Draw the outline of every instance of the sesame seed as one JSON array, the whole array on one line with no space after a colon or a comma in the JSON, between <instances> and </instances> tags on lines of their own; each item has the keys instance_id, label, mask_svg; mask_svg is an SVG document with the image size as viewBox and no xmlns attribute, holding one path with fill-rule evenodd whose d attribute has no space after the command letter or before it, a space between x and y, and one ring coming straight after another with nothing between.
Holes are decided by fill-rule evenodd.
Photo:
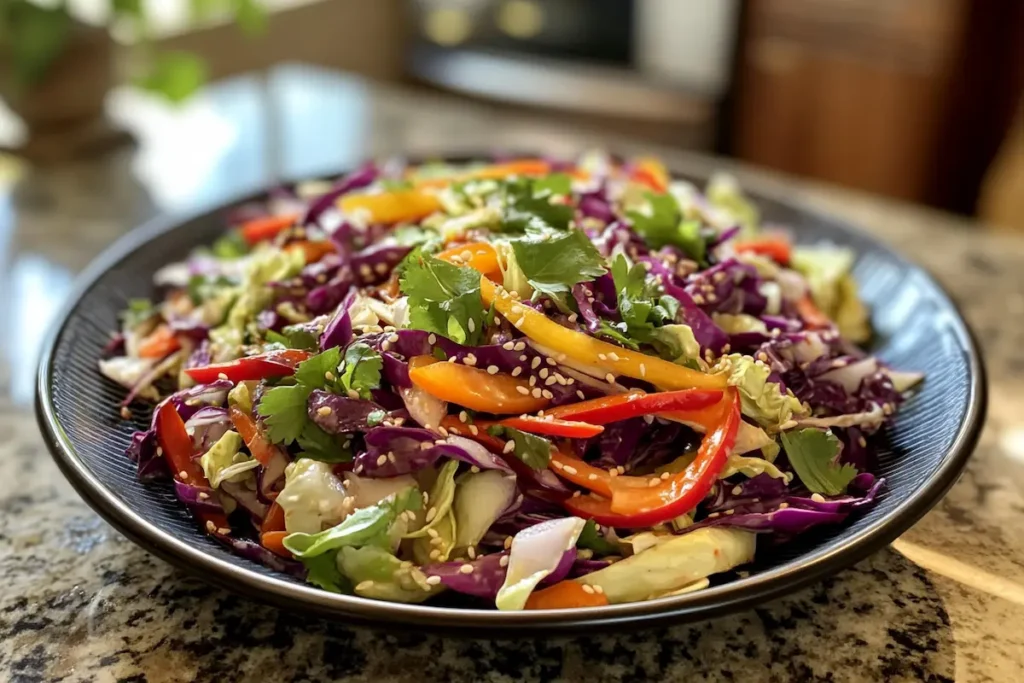
<instances>
[{"instance_id":1,"label":"sesame seed","mask_svg":"<svg viewBox=\"0 0 1024 683\"><path fill-rule=\"evenodd\" d=\"M468 422L468 413L464 410L463 410L459 412L458 416L460 421L464 423Z\"/></svg>"},{"instance_id":2,"label":"sesame seed","mask_svg":"<svg viewBox=\"0 0 1024 683\"><path fill-rule=\"evenodd\" d=\"M549 370L547 368L543 368L539 371L538 376L542 379L546 378L549 374Z\"/></svg>"},{"instance_id":3,"label":"sesame seed","mask_svg":"<svg viewBox=\"0 0 1024 683\"><path fill-rule=\"evenodd\" d=\"M542 390L539 388L534 388L531 393L534 398L541 398L543 394Z\"/></svg>"},{"instance_id":4,"label":"sesame seed","mask_svg":"<svg viewBox=\"0 0 1024 683\"><path fill-rule=\"evenodd\" d=\"M708 515L708 519L712 519L716 518L720 516L720 513L716 512Z\"/></svg>"},{"instance_id":5,"label":"sesame seed","mask_svg":"<svg viewBox=\"0 0 1024 683\"><path fill-rule=\"evenodd\" d=\"M611 468L607 471L611 477L615 477L619 474L616 468Z\"/></svg>"},{"instance_id":6,"label":"sesame seed","mask_svg":"<svg viewBox=\"0 0 1024 683\"><path fill-rule=\"evenodd\" d=\"M861 436L858 439L858 444L862 447L866 447L867 443L865 437Z\"/></svg>"},{"instance_id":7,"label":"sesame seed","mask_svg":"<svg viewBox=\"0 0 1024 683\"><path fill-rule=\"evenodd\" d=\"M642 378L646 376L646 367L644 363L640 363L639 368L640 373Z\"/></svg>"},{"instance_id":8,"label":"sesame seed","mask_svg":"<svg viewBox=\"0 0 1024 683\"><path fill-rule=\"evenodd\" d=\"M784 502L779 504L778 509L785 509L789 507L789 504Z\"/></svg>"},{"instance_id":9,"label":"sesame seed","mask_svg":"<svg viewBox=\"0 0 1024 683\"><path fill-rule=\"evenodd\" d=\"M513 537L511 536L507 536L503 542L503 546L506 550L510 549L513 542Z\"/></svg>"},{"instance_id":10,"label":"sesame seed","mask_svg":"<svg viewBox=\"0 0 1024 683\"><path fill-rule=\"evenodd\" d=\"M479 428L475 425L469 425L469 430L470 432L473 436L477 436L479 433Z\"/></svg>"},{"instance_id":11,"label":"sesame seed","mask_svg":"<svg viewBox=\"0 0 1024 683\"><path fill-rule=\"evenodd\" d=\"M813 493L811 496L811 500L818 503L825 502L825 498L819 493Z\"/></svg>"},{"instance_id":12,"label":"sesame seed","mask_svg":"<svg viewBox=\"0 0 1024 683\"><path fill-rule=\"evenodd\" d=\"M443 538L438 536L439 537L434 537L428 542L432 545L439 546L444 544L444 540Z\"/></svg>"},{"instance_id":13,"label":"sesame seed","mask_svg":"<svg viewBox=\"0 0 1024 683\"><path fill-rule=\"evenodd\" d=\"M396 463L396 456L393 452L389 452L387 455L387 460L392 464Z\"/></svg>"},{"instance_id":14,"label":"sesame seed","mask_svg":"<svg viewBox=\"0 0 1024 683\"><path fill-rule=\"evenodd\" d=\"M566 473L570 475L574 475L578 473L577 469L576 468L572 466L566 465L563 469Z\"/></svg>"},{"instance_id":15,"label":"sesame seed","mask_svg":"<svg viewBox=\"0 0 1024 683\"><path fill-rule=\"evenodd\" d=\"M599 585L594 585L593 588L595 594L600 594L598 595L604 594L604 589Z\"/></svg>"},{"instance_id":16,"label":"sesame seed","mask_svg":"<svg viewBox=\"0 0 1024 683\"><path fill-rule=\"evenodd\" d=\"M427 511L425 517L425 521L429 523L436 517L437 513L437 507L430 507Z\"/></svg>"},{"instance_id":17,"label":"sesame seed","mask_svg":"<svg viewBox=\"0 0 1024 683\"><path fill-rule=\"evenodd\" d=\"M549 400L553 400L554 396L552 392L548 389L544 389L541 393L543 397Z\"/></svg>"},{"instance_id":18,"label":"sesame seed","mask_svg":"<svg viewBox=\"0 0 1024 683\"><path fill-rule=\"evenodd\" d=\"M658 477L651 477L648 482L649 486L657 486L661 483L661 479Z\"/></svg>"},{"instance_id":19,"label":"sesame seed","mask_svg":"<svg viewBox=\"0 0 1024 683\"><path fill-rule=\"evenodd\" d=\"M587 478L592 481L598 479L598 476L594 473L590 473Z\"/></svg>"},{"instance_id":20,"label":"sesame seed","mask_svg":"<svg viewBox=\"0 0 1024 683\"><path fill-rule=\"evenodd\" d=\"M206 500L209 498L209 494L208 494L204 492L199 492L197 496L200 500Z\"/></svg>"},{"instance_id":21,"label":"sesame seed","mask_svg":"<svg viewBox=\"0 0 1024 683\"><path fill-rule=\"evenodd\" d=\"M470 560L471 559L476 559L476 551L474 547L471 546L467 548L467 554Z\"/></svg>"},{"instance_id":22,"label":"sesame seed","mask_svg":"<svg viewBox=\"0 0 1024 683\"><path fill-rule=\"evenodd\" d=\"M616 469L619 474L625 474L625 468L622 466L617 466Z\"/></svg>"},{"instance_id":23,"label":"sesame seed","mask_svg":"<svg viewBox=\"0 0 1024 683\"><path fill-rule=\"evenodd\" d=\"M158 457L162 457L164 454L163 448L158 446L156 450L156 453Z\"/></svg>"},{"instance_id":24,"label":"sesame seed","mask_svg":"<svg viewBox=\"0 0 1024 683\"><path fill-rule=\"evenodd\" d=\"M529 379L529 386L532 387L536 386L537 382L537 377L535 376L530 376Z\"/></svg>"},{"instance_id":25,"label":"sesame seed","mask_svg":"<svg viewBox=\"0 0 1024 683\"><path fill-rule=\"evenodd\" d=\"M515 441L510 440L505 443L503 449L503 453L508 454L513 452L515 448Z\"/></svg>"},{"instance_id":26,"label":"sesame seed","mask_svg":"<svg viewBox=\"0 0 1024 683\"><path fill-rule=\"evenodd\" d=\"M219 380L228 380L228 376L224 373L222 372L217 374L219 375L217 376Z\"/></svg>"},{"instance_id":27,"label":"sesame seed","mask_svg":"<svg viewBox=\"0 0 1024 683\"><path fill-rule=\"evenodd\" d=\"M463 363L468 366L476 366L477 359L474 354L470 353L463 358Z\"/></svg>"},{"instance_id":28,"label":"sesame seed","mask_svg":"<svg viewBox=\"0 0 1024 683\"><path fill-rule=\"evenodd\" d=\"M183 480L183 481L187 481L189 478L189 474L185 471L183 470L179 472L179 478Z\"/></svg>"},{"instance_id":29,"label":"sesame seed","mask_svg":"<svg viewBox=\"0 0 1024 683\"><path fill-rule=\"evenodd\" d=\"M333 412L331 406L322 406L317 410L317 414L321 416L328 416Z\"/></svg>"},{"instance_id":30,"label":"sesame seed","mask_svg":"<svg viewBox=\"0 0 1024 683\"><path fill-rule=\"evenodd\" d=\"M437 560L440 558L441 552L440 550L435 548L436 549L432 549L429 553L429 558L433 560Z\"/></svg>"},{"instance_id":31,"label":"sesame seed","mask_svg":"<svg viewBox=\"0 0 1024 683\"><path fill-rule=\"evenodd\" d=\"M516 388L517 392L523 395L528 395L530 394L530 390L526 387L519 385L521 386L516 386Z\"/></svg>"},{"instance_id":32,"label":"sesame seed","mask_svg":"<svg viewBox=\"0 0 1024 683\"><path fill-rule=\"evenodd\" d=\"M428 536L431 538L437 538L439 537L439 533L433 528L429 528L427 531Z\"/></svg>"},{"instance_id":33,"label":"sesame seed","mask_svg":"<svg viewBox=\"0 0 1024 683\"><path fill-rule=\"evenodd\" d=\"M585 400L585 394L581 391L583 390L577 390L576 393L577 397L581 400Z\"/></svg>"},{"instance_id":34,"label":"sesame seed","mask_svg":"<svg viewBox=\"0 0 1024 683\"><path fill-rule=\"evenodd\" d=\"M441 576L433 576L427 577L425 582L431 586L435 586L441 583Z\"/></svg>"},{"instance_id":35,"label":"sesame seed","mask_svg":"<svg viewBox=\"0 0 1024 683\"><path fill-rule=\"evenodd\" d=\"M522 307L518 305L513 305L510 310L511 315L516 316L520 316L524 315L524 311Z\"/></svg>"},{"instance_id":36,"label":"sesame seed","mask_svg":"<svg viewBox=\"0 0 1024 683\"><path fill-rule=\"evenodd\" d=\"M499 371L499 370L498 366L494 365L489 365L487 368L487 373L491 375L496 375Z\"/></svg>"},{"instance_id":37,"label":"sesame seed","mask_svg":"<svg viewBox=\"0 0 1024 683\"><path fill-rule=\"evenodd\" d=\"M607 373L605 377L605 380L609 383L615 383L615 376L611 373Z\"/></svg>"},{"instance_id":38,"label":"sesame seed","mask_svg":"<svg viewBox=\"0 0 1024 683\"><path fill-rule=\"evenodd\" d=\"M463 574L472 574L474 567L470 564L464 564L459 568L459 572Z\"/></svg>"},{"instance_id":39,"label":"sesame seed","mask_svg":"<svg viewBox=\"0 0 1024 683\"><path fill-rule=\"evenodd\" d=\"M448 432L446 428L442 426L438 426L438 430L441 435L446 438L449 436Z\"/></svg>"},{"instance_id":40,"label":"sesame seed","mask_svg":"<svg viewBox=\"0 0 1024 683\"><path fill-rule=\"evenodd\" d=\"M349 389L346 393L349 398L354 399L359 399L360 397L358 392L354 389Z\"/></svg>"},{"instance_id":41,"label":"sesame seed","mask_svg":"<svg viewBox=\"0 0 1024 683\"><path fill-rule=\"evenodd\" d=\"M613 352L612 352L608 354L608 358L613 361L617 361L616 362L620 360L620 358L617 353Z\"/></svg>"},{"instance_id":42,"label":"sesame seed","mask_svg":"<svg viewBox=\"0 0 1024 683\"><path fill-rule=\"evenodd\" d=\"M590 585L586 584L583 584L582 589L585 593L593 595L595 592L594 588Z\"/></svg>"},{"instance_id":43,"label":"sesame seed","mask_svg":"<svg viewBox=\"0 0 1024 683\"><path fill-rule=\"evenodd\" d=\"M522 372L522 368L517 366L517 367L513 368L511 374L514 378L515 377L519 376Z\"/></svg>"},{"instance_id":44,"label":"sesame seed","mask_svg":"<svg viewBox=\"0 0 1024 683\"><path fill-rule=\"evenodd\" d=\"M574 313L571 313L568 317L569 322L575 323L578 319L578 314Z\"/></svg>"},{"instance_id":45,"label":"sesame seed","mask_svg":"<svg viewBox=\"0 0 1024 683\"><path fill-rule=\"evenodd\" d=\"M539 356L538 357L534 357L532 361L531 360L531 364L530 368L535 370L540 366L541 362L541 360Z\"/></svg>"},{"instance_id":46,"label":"sesame seed","mask_svg":"<svg viewBox=\"0 0 1024 683\"><path fill-rule=\"evenodd\" d=\"M556 377L552 376L550 376L545 380L544 385L547 386L551 386L551 385L556 383Z\"/></svg>"},{"instance_id":47,"label":"sesame seed","mask_svg":"<svg viewBox=\"0 0 1024 683\"><path fill-rule=\"evenodd\" d=\"M603 361L607 360L607 355L603 353L599 353L598 355L598 359Z\"/></svg>"},{"instance_id":48,"label":"sesame seed","mask_svg":"<svg viewBox=\"0 0 1024 683\"><path fill-rule=\"evenodd\" d=\"M216 530L216 526L214 522L208 520L206 523L206 528L209 533L214 533Z\"/></svg>"},{"instance_id":49,"label":"sesame seed","mask_svg":"<svg viewBox=\"0 0 1024 683\"><path fill-rule=\"evenodd\" d=\"M523 342L518 342L514 344L513 350L519 352L525 350L526 346L527 345Z\"/></svg>"},{"instance_id":50,"label":"sesame seed","mask_svg":"<svg viewBox=\"0 0 1024 683\"><path fill-rule=\"evenodd\" d=\"M475 332L476 327L475 320L471 318L470 318L467 323L467 327L469 332L471 333Z\"/></svg>"},{"instance_id":51,"label":"sesame seed","mask_svg":"<svg viewBox=\"0 0 1024 683\"><path fill-rule=\"evenodd\" d=\"M525 314L523 318L522 316L518 321L512 321L514 326L518 328L522 326L525 321Z\"/></svg>"},{"instance_id":52,"label":"sesame seed","mask_svg":"<svg viewBox=\"0 0 1024 683\"><path fill-rule=\"evenodd\" d=\"M477 465L472 465L470 468L470 472L473 473L478 473L481 471L480 467L476 466Z\"/></svg>"},{"instance_id":53,"label":"sesame seed","mask_svg":"<svg viewBox=\"0 0 1024 683\"><path fill-rule=\"evenodd\" d=\"M386 454L382 454L377 458L376 462L377 466L382 466L386 464L388 460L387 456Z\"/></svg>"},{"instance_id":54,"label":"sesame seed","mask_svg":"<svg viewBox=\"0 0 1024 683\"><path fill-rule=\"evenodd\" d=\"M528 356L524 354L523 354L519 356L519 361L524 362L525 362L528 360Z\"/></svg>"},{"instance_id":55,"label":"sesame seed","mask_svg":"<svg viewBox=\"0 0 1024 683\"><path fill-rule=\"evenodd\" d=\"M435 334L434 333L430 333L427 338L428 344L432 346L436 344L437 340L437 338Z\"/></svg>"},{"instance_id":56,"label":"sesame seed","mask_svg":"<svg viewBox=\"0 0 1024 683\"><path fill-rule=\"evenodd\" d=\"M565 466L563 464L557 461L551 461L551 465L555 467L557 469L561 469Z\"/></svg>"},{"instance_id":57,"label":"sesame seed","mask_svg":"<svg viewBox=\"0 0 1024 683\"><path fill-rule=\"evenodd\" d=\"M396 333L392 333L386 340L392 344L398 343L400 339L398 334Z\"/></svg>"},{"instance_id":58,"label":"sesame seed","mask_svg":"<svg viewBox=\"0 0 1024 683\"><path fill-rule=\"evenodd\" d=\"M514 348L514 343L510 341L503 344L502 347L505 350L512 351Z\"/></svg>"},{"instance_id":59,"label":"sesame seed","mask_svg":"<svg viewBox=\"0 0 1024 683\"><path fill-rule=\"evenodd\" d=\"M503 555L499 560L499 566L505 568L509 563L509 555ZM511 544L509 542L509 547Z\"/></svg>"},{"instance_id":60,"label":"sesame seed","mask_svg":"<svg viewBox=\"0 0 1024 683\"><path fill-rule=\"evenodd\" d=\"M332 381L336 378L335 377L331 371L326 371L324 374L325 379L328 381Z\"/></svg>"}]
</instances>

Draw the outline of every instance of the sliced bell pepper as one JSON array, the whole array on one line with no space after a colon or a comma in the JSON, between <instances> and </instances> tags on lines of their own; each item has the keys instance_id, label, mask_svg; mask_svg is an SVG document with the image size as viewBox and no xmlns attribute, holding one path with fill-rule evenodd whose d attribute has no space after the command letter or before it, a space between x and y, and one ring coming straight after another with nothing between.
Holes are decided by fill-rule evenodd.
<instances>
[{"instance_id":1,"label":"sliced bell pepper","mask_svg":"<svg viewBox=\"0 0 1024 683\"><path fill-rule=\"evenodd\" d=\"M242 438L253 457L264 466L268 465L275 455L276 448L267 440L259 423L236 406L231 406L229 410L229 416L236 430Z\"/></svg>"},{"instance_id":2,"label":"sliced bell pepper","mask_svg":"<svg viewBox=\"0 0 1024 683\"><path fill-rule=\"evenodd\" d=\"M141 341L138 348L138 355L143 358L163 358L182 347L180 343L172 329L167 324L161 324L152 332Z\"/></svg>"},{"instance_id":3,"label":"sliced bell pepper","mask_svg":"<svg viewBox=\"0 0 1024 683\"><path fill-rule=\"evenodd\" d=\"M261 533L260 540L262 545L275 554L288 559L293 557L291 553L283 544L283 540L289 533L285 531L269 531Z\"/></svg>"},{"instance_id":4,"label":"sliced bell pepper","mask_svg":"<svg viewBox=\"0 0 1024 683\"><path fill-rule=\"evenodd\" d=\"M332 242L325 240L304 240L300 241L292 242L285 247L285 250L291 252L302 251L306 264L318 262L325 256L336 251L336 248Z\"/></svg>"},{"instance_id":5,"label":"sliced bell pepper","mask_svg":"<svg viewBox=\"0 0 1024 683\"><path fill-rule=\"evenodd\" d=\"M546 414L563 420L578 421L596 425L601 425L649 414L659 414L666 411L685 411L698 410L716 404L721 400L723 392L719 390L708 390L693 389L667 392L647 393L640 391L632 391L622 394L611 395L577 403L560 406L547 410Z\"/></svg>"},{"instance_id":6,"label":"sliced bell pepper","mask_svg":"<svg viewBox=\"0 0 1024 683\"><path fill-rule=\"evenodd\" d=\"M688 512L701 502L717 479L734 445L740 419L739 400L736 391L730 390L724 401L720 421L703 439L695 459L686 470L653 485L642 477L609 477L611 498L593 495L579 496L565 500L564 506L572 513L605 525L627 528L647 527L668 521Z\"/></svg>"},{"instance_id":7,"label":"sliced bell pepper","mask_svg":"<svg viewBox=\"0 0 1024 683\"><path fill-rule=\"evenodd\" d=\"M733 242L733 249L739 253L752 253L765 256L784 266L789 264L791 256L791 243L783 237L769 237L744 240L737 240Z\"/></svg>"},{"instance_id":8,"label":"sliced bell pepper","mask_svg":"<svg viewBox=\"0 0 1024 683\"><path fill-rule=\"evenodd\" d=\"M356 194L343 196L338 201L339 208L345 213L351 214L360 211L367 211L371 222L389 224L419 220L441 209L440 200L433 194L414 189L412 190L399 190L374 194Z\"/></svg>"},{"instance_id":9,"label":"sliced bell pepper","mask_svg":"<svg viewBox=\"0 0 1024 683\"><path fill-rule=\"evenodd\" d=\"M662 193L667 192L669 180L669 175L663 164L658 159L647 157L637 159L634 163L634 167L631 176L631 180L648 185L651 189L657 192Z\"/></svg>"},{"instance_id":10,"label":"sliced bell pepper","mask_svg":"<svg viewBox=\"0 0 1024 683\"><path fill-rule=\"evenodd\" d=\"M411 359L409 375L413 383L434 397L477 411L498 414L529 413L542 409L550 403L549 399L535 397L528 382L503 373L491 374L484 370L457 363L439 362L429 357L415 357ZM427 364L427 360L434 362Z\"/></svg>"},{"instance_id":11,"label":"sliced bell pepper","mask_svg":"<svg viewBox=\"0 0 1024 683\"><path fill-rule=\"evenodd\" d=\"M613 479L609 470L601 469L565 452L560 447L552 450L549 466L558 476L579 486L609 498L612 496L611 480Z\"/></svg>"},{"instance_id":12,"label":"sliced bell pepper","mask_svg":"<svg viewBox=\"0 0 1024 683\"><path fill-rule=\"evenodd\" d=\"M497 253L492 245L484 242L475 242L451 247L437 254L436 258L449 262L468 266L487 276L500 276L501 271L499 266Z\"/></svg>"},{"instance_id":13,"label":"sliced bell pepper","mask_svg":"<svg viewBox=\"0 0 1024 683\"><path fill-rule=\"evenodd\" d=\"M537 159L519 159L487 166L446 177L430 178L415 182L416 188L441 188L456 182L463 182L469 180L500 179L512 176L543 176L551 173L551 166L548 162Z\"/></svg>"},{"instance_id":14,"label":"sliced bell pepper","mask_svg":"<svg viewBox=\"0 0 1024 683\"><path fill-rule=\"evenodd\" d=\"M538 343L581 363L598 367L613 375L618 374L648 381L665 390L674 390L695 388L712 389L723 389L726 385L726 377L722 375L710 375L648 355L619 347L562 326L541 313L519 303L506 291L485 277L481 277L481 294L485 305L493 305L507 320L528 337Z\"/></svg>"},{"instance_id":15,"label":"sliced bell pepper","mask_svg":"<svg viewBox=\"0 0 1024 683\"><path fill-rule=\"evenodd\" d=\"M297 364L309 358L311 353L295 349L286 349L201 367L185 369L185 373L196 382L203 384L225 378L236 383L248 380L255 380L292 375Z\"/></svg>"},{"instance_id":16,"label":"sliced bell pepper","mask_svg":"<svg viewBox=\"0 0 1024 683\"><path fill-rule=\"evenodd\" d=\"M807 294L796 302L797 312L809 328L816 329L827 328L832 326L832 322L817 306L809 294Z\"/></svg>"},{"instance_id":17,"label":"sliced bell pepper","mask_svg":"<svg viewBox=\"0 0 1024 683\"><path fill-rule=\"evenodd\" d=\"M270 507L261 525L260 530L263 533L286 530L284 510L278 503L274 502Z\"/></svg>"},{"instance_id":18,"label":"sliced bell pepper","mask_svg":"<svg viewBox=\"0 0 1024 683\"><path fill-rule=\"evenodd\" d=\"M299 218L299 214L282 214L284 215L262 217L243 223L239 228L244 239L250 244L255 244L259 242L271 239L288 228L294 226Z\"/></svg>"},{"instance_id":19,"label":"sliced bell pepper","mask_svg":"<svg viewBox=\"0 0 1024 683\"><path fill-rule=\"evenodd\" d=\"M604 427L598 424L592 424L585 421L575 420L571 421L553 418L524 415L517 417L501 420L499 424L517 429L521 431L547 436L584 439L590 438L599 435L604 431Z\"/></svg>"},{"instance_id":20,"label":"sliced bell pepper","mask_svg":"<svg viewBox=\"0 0 1024 683\"><path fill-rule=\"evenodd\" d=\"M477 420L473 423L476 428L476 433L471 430L469 424L461 422L456 416L449 415L442 419L441 424L446 430L452 433L469 438L479 443L493 452L500 454L505 446L505 441L489 434L486 430L487 424Z\"/></svg>"},{"instance_id":21,"label":"sliced bell pepper","mask_svg":"<svg viewBox=\"0 0 1024 683\"><path fill-rule=\"evenodd\" d=\"M526 601L525 609L530 610L555 609L570 609L575 608L604 606L609 604L607 597L602 593L595 591L593 587L569 580L565 580L541 590L534 591Z\"/></svg>"}]
</instances>

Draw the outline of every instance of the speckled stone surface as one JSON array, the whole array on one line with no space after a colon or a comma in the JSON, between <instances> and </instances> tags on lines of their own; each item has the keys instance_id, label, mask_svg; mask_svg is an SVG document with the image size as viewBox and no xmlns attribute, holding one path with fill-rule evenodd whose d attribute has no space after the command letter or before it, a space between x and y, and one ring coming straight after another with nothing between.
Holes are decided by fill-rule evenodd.
<instances>
[{"instance_id":1,"label":"speckled stone surface","mask_svg":"<svg viewBox=\"0 0 1024 683\"><path fill-rule=\"evenodd\" d=\"M748 611L693 625L619 635L502 642L445 639L428 633L371 632L282 612L211 587L140 550L101 521L63 480L45 449L30 410L34 357L46 322L68 290L70 278L110 241L144 217L170 206L170 194L133 178L146 177L138 159L152 152L143 138L141 153L127 152L23 176L17 188L6 187L0 221L0 477L0 681L24 681L452 681L1015 681L1024 676L1024 536L1024 398L1019 391L1024 369L1024 241L984 234L977 225L919 209L741 170L744 181L850 217L931 270L950 289L982 341L991 380L990 416L976 454L962 479L937 507L891 547L815 586ZM287 130L329 125L353 127L359 135L329 152L342 164L368 154L414 149L518 147L567 152L602 138L530 120L501 118L497 113L344 80L330 92L347 94L323 107L319 121L293 120ZM266 132L239 124L238 134L212 171L169 166L176 155L164 158L169 173L206 173L202 184L210 197L227 196L267 176L250 168L253 140ZM205 104L231 121L240 114L239 99L261 97L244 82L220 90ZM307 148L285 131L277 164L288 175Z\"/></svg>"}]
</instances>

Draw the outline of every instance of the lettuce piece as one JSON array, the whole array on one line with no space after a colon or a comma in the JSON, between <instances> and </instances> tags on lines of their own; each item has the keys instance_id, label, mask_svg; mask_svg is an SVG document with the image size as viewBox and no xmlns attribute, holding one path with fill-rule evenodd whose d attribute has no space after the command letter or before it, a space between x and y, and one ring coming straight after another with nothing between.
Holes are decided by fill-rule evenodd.
<instances>
[{"instance_id":1,"label":"lettuce piece","mask_svg":"<svg viewBox=\"0 0 1024 683\"><path fill-rule=\"evenodd\" d=\"M356 510L338 525L317 533L307 533L301 532L291 533L283 539L285 547L297 558L306 559L345 547L357 547L367 545L383 547L390 545L389 530L398 517L407 511L416 511L420 509L422 500L417 488L409 488L373 506Z\"/></svg>"},{"instance_id":2,"label":"lettuce piece","mask_svg":"<svg viewBox=\"0 0 1024 683\"><path fill-rule=\"evenodd\" d=\"M645 600L650 596L680 589L703 578L725 571L753 560L755 549L755 533L734 529L705 528L657 543L632 556L612 564L605 568L576 579L581 584L601 587L611 604Z\"/></svg>"},{"instance_id":3,"label":"lettuce piece","mask_svg":"<svg viewBox=\"0 0 1024 683\"><path fill-rule=\"evenodd\" d=\"M790 392L782 393L779 383L768 381L771 369L764 363L740 354L730 354L722 357L712 371L728 373L728 383L739 390L743 415L751 418L767 429L778 431L782 425L797 416L804 415L807 411L801 402Z\"/></svg>"},{"instance_id":4,"label":"lettuce piece","mask_svg":"<svg viewBox=\"0 0 1024 683\"><path fill-rule=\"evenodd\" d=\"M652 336L652 341L662 354L669 357L675 362L690 367L699 362L700 356L700 346L695 338L692 328L685 324L669 324L654 329Z\"/></svg>"},{"instance_id":5,"label":"lettuce piece","mask_svg":"<svg viewBox=\"0 0 1024 683\"><path fill-rule=\"evenodd\" d=\"M513 504L518 494L515 475L498 470L485 470L478 472L470 472L460 477L456 489L452 509L454 524L457 528L456 545L461 548L477 545L496 520L502 516Z\"/></svg>"},{"instance_id":6,"label":"lettuce piece","mask_svg":"<svg viewBox=\"0 0 1024 683\"><path fill-rule=\"evenodd\" d=\"M743 421L740 425L738 430L735 444L733 448L733 454L744 454L759 449L766 460L773 462L780 450L777 441L762 429Z\"/></svg>"},{"instance_id":7,"label":"lettuce piece","mask_svg":"<svg viewBox=\"0 0 1024 683\"><path fill-rule=\"evenodd\" d=\"M405 538L416 538L427 536L429 531L439 525L451 509L455 494L456 487L454 477L459 465L459 461L449 460L439 470L437 478L428 494L427 505L420 519L423 524L412 531L405 534Z\"/></svg>"},{"instance_id":8,"label":"lettuce piece","mask_svg":"<svg viewBox=\"0 0 1024 683\"><path fill-rule=\"evenodd\" d=\"M229 431L224 433L221 437L200 459L200 465L213 488L218 488L224 481L232 481L236 477L256 468L260 464L255 459L240 452L243 444L242 439L237 432Z\"/></svg>"},{"instance_id":9,"label":"lettuce piece","mask_svg":"<svg viewBox=\"0 0 1024 683\"><path fill-rule=\"evenodd\" d=\"M725 332L729 335L750 332L768 333L767 326L759 319L753 316L746 314L736 314L712 313L711 316L713 321Z\"/></svg>"},{"instance_id":10,"label":"lettuce piece","mask_svg":"<svg viewBox=\"0 0 1024 683\"><path fill-rule=\"evenodd\" d=\"M511 242L504 240L496 240L492 245L496 251L502 275L502 285L508 292L518 294L521 300L528 300L533 296L534 290L527 277L518 263L515 251L512 246Z\"/></svg>"},{"instance_id":11,"label":"lettuce piece","mask_svg":"<svg viewBox=\"0 0 1024 683\"><path fill-rule=\"evenodd\" d=\"M707 199L713 207L727 214L735 223L739 223L747 234L755 233L759 229L760 217L758 209L744 194L738 182L733 176L726 174L714 174L706 186L706 193Z\"/></svg>"},{"instance_id":12,"label":"lettuce piece","mask_svg":"<svg viewBox=\"0 0 1024 683\"><path fill-rule=\"evenodd\" d=\"M351 508L351 500L346 504L347 493L343 484L334 474L330 464L307 458L302 458L288 465L285 471L285 485L275 501L284 509L286 530L292 534L297 533L314 534L320 532L322 528L336 524L343 519Z\"/></svg>"},{"instance_id":13,"label":"lettuce piece","mask_svg":"<svg viewBox=\"0 0 1024 683\"><path fill-rule=\"evenodd\" d=\"M568 517L543 522L520 531L513 538L505 580L497 595L495 603L499 610L522 610L535 587L558 567L567 551L573 550L586 522L578 517Z\"/></svg>"},{"instance_id":14,"label":"lettuce piece","mask_svg":"<svg viewBox=\"0 0 1024 683\"><path fill-rule=\"evenodd\" d=\"M337 563L340 570L354 585L355 594L363 597L397 602L416 603L423 601L444 589L442 585L432 585L428 583L426 575L418 568L400 560L392 554L376 546L357 547L341 547L337 557Z\"/></svg>"},{"instance_id":15,"label":"lettuce piece","mask_svg":"<svg viewBox=\"0 0 1024 683\"><path fill-rule=\"evenodd\" d=\"M773 478L789 480L790 476L783 472L775 465L767 459L733 454L728 458L722 471L719 475L719 479L725 479L737 474L742 474L750 479L762 474L767 474Z\"/></svg>"},{"instance_id":16,"label":"lettuce piece","mask_svg":"<svg viewBox=\"0 0 1024 683\"><path fill-rule=\"evenodd\" d=\"M855 343L863 343L869 339L871 332L867 309L859 299L856 284L851 273L855 257L853 250L837 247L805 247L793 249L791 266L803 275L807 281L813 301L820 310L837 324L841 335Z\"/></svg>"}]
</instances>

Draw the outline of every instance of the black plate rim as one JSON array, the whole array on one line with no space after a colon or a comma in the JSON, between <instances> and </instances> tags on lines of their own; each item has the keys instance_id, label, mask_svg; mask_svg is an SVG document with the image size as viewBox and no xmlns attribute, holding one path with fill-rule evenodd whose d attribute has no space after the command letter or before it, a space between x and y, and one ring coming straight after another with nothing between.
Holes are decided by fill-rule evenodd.
<instances>
[{"instance_id":1,"label":"black plate rim","mask_svg":"<svg viewBox=\"0 0 1024 683\"><path fill-rule=\"evenodd\" d=\"M285 609L350 620L363 625L428 626L466 635L500 634L521 636L629 626L652 626L696 620L735 611L796 590L855 563L894 540L927 513L957 481L978 440L987 409L987 380L984 365L974 334L952 297L926 269L908 260L866 231L801 201L783 199L778 191L762 185L755 190L756 195L790 206L813 221L828 222L867 241L897 261L904 269L918 271L946 306L956 314L953 329L967 353L970 381L967 413L950 448L929 480L894 510L844 541L820 548L784 566L695 593L652 601L573 610L508 612L391 603L331 593L239 567L190 546L146 521L96 478L77 455L70 440L57 419L51 397L53 355L65 327L79 303L105 273L125 261L155 237L181 228L189 223L214 217L228 207L266 196L266 191L250 192L185 215L158 216L124 235L97 257L76 280L73 291L48 332L39 361L35 405L37 421L45 441L60 470L87 504L120 532L156 556L215 585ZM685 174L705 176L705 170L686 169Z\"/></svg>"}]
</instances>

